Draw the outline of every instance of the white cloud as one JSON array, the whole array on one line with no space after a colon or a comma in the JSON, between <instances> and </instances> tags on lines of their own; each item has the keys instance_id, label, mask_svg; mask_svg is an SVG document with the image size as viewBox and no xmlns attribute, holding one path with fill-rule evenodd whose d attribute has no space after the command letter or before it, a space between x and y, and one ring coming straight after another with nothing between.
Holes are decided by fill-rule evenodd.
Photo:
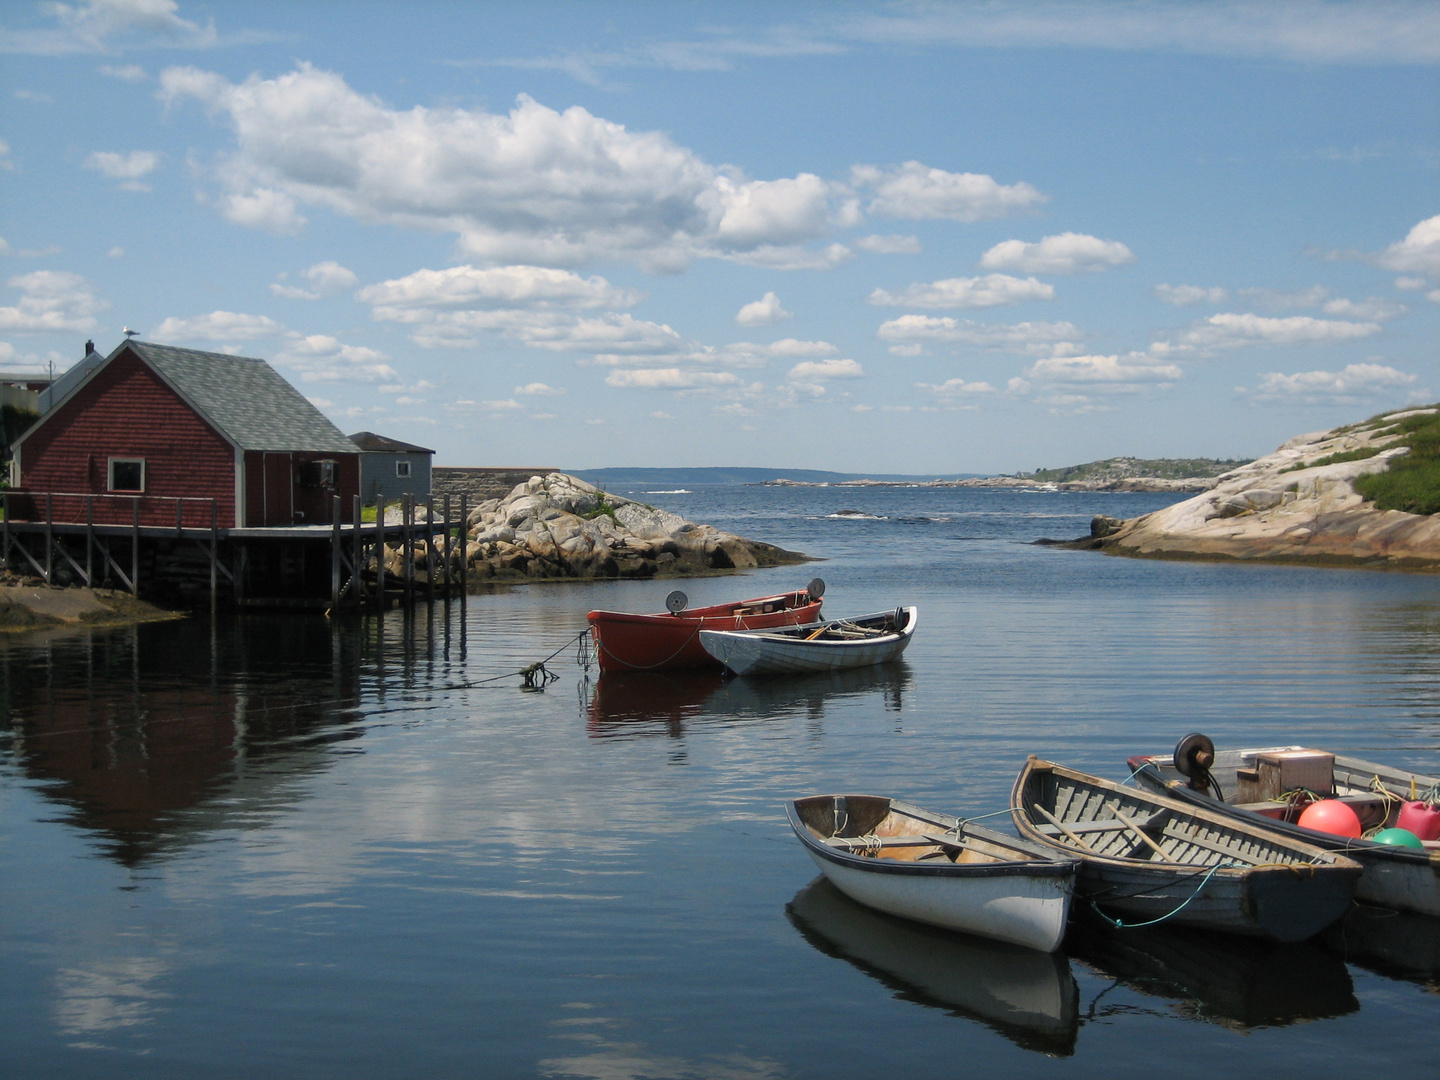
<instances>
[{"instance_id":1,"label":"white cloud","mask_svg":"<svg viewBox=\"0 0 1440 1080\"><path fill-rule=\"evenodd\" d=\"M483 269L465 265L442 270L421 269L407 276L361 289L356 298L376 308L376 318L404 321L424 321L413 316L427 310L571 309L620 308L635 306L644 296L636 290L616 288L599 275L585 278L567 270L519 265Z\"/></svg>"},{"instance_id":2,"label":"white cloud","mask_svg":"<svg viewBox=\"0 0 1440 1080\"><path fill-rule=\"evenodd\" d=\"M312 300L352 289L358 284L358 277L351 271L332 260L318 263L301 272L300 276L311 285L309 289L275 283L270 284L270 290L274 295L286 298ZM282 279L287 275L281 274Z\"/></svg>"},{"instance_id":3,"label":"white cloud","mask_svg":"<svg viewBox=\"0 0 1440 1080\"><path fill-rule=\"evenodd\" d=\"M110 248L106 253L108 257L117 259L125 256L125 249L122 247L117 245Z\"/></svg>"},{"instance_id":4,"label":"white cloud","mask_svg":"<svg viewBox=\"0 0 1440 1080\"><path fill-rule=\"evenodd\" d=\"M1180 379L1184 373L1178 365L1161 361L1142 353L1132 353L1125 357L1094 355L1043 358L1035 362L1023 375L1026 380L1047 385L1076 384L1091 385L1095 388L1124 388L1142 384L1167 383Z\"/></svg>"},{"instance_id":5,"label":"white cloud","mask_svg":"<svg viewBox=\"0 0 1440 1080\"><path fill-rule=\"evenodd\" d=\"M1120 242L1072 232L1045 237L1034 243L1012 240L1001 242L984 253L979 264L985 269L998 270L1010 269L1030 273L1072 274L1087 271L1097 271L1135 261L1135 257L1128 247Z\"/></svg>"},{"instance_id":6,"label":"white cloud","mask_svg":"<svg viewBox=\"0 0 1440 1080\"><path fill-rule=\"evenodd\" d=\"M1033 300L1051 300L1055 298L1054 287L1033 277L1022 279L999 273L978 277L945 279L926 284L916 283L897 293L876 288L867 300L870 304L928 308L979 308L1018 303Z\"/></svg>"},{"instance_id":7,"label":"white cloud","mask_svg":"<svg viewBox=\"0 0 1440 1080\"><path fill-rule=\"evenodd\" d=\"M7 171L14 171L15 167L13 162L9 158L11 148L8 143L0 138L0 170Z\"/></svg>"},{"instance_id":8,"label":"white cloud","mask_svg":"<svg viewBox=\"0 0 1440 1080\"><path fill-rule=\"evenodd\" d=\"M107 178L120 181L122 189L136 191L150 191L149 185L141 182L141 178L152 172L159 166L160 154L149 151L133 151L127 154L97 151L90 154L84 162L84 167L99 172Z\"/></svg>"},{"instance_id":9,"label":"white cloud","mask_svg":"<svg viewBox=\"0 0 1440 1080\"><path fill-rule=\"evenodd\" d=\"M218 39L213 24L204 27L178 16L176 0L83 0L79 3L48 3L40 5L42 11L56 21L56 26L26 30L0 30L0 52L58 55L86 52L108 52L125 45L153 46L158 45L196 48L214 45Z\"/></svg>"},{"instance_id":10,"label":"white cloud","mask_svg":"<svg viewBox=\"0 0 1440 1080\"><path fill-rule=\"evenodd\" d=\"M245 314L219 310L207 314L188 318L168 317L149 336L150 340L162 343L197 341L230 342L245 341L274 337L284 332L285 327L266 316Z\"/></svg>"},{"instance_id":11,"label":"white cloud","mask_svg":"<svg viewBox=\"0 0 1440 1080\"><path fill-rule=\"evenodd\" d=\"M768 357L783 358L830 356L839 351L833 344L821 341L806 341L793 338L785 338L766 345L753 345L749 343L741 343L730 348L735 349L743 348L759 350Z\"/></svg>"},{"instance_id":12,"label":"white cloud","mask_svg":"<svg viewBox=\"0 0 1440 1080\"><path fill-rule=\"evenodd\" d=\"M1432 279L1440 278L1440 214L1420 222L1412 228L1404 239L1390 245L1385 251L1371 257L1371 261L1386 269L1400 273L1424 275Z\"/></svg>"},{"instance_id":13,"label":"white cloud","mask_svg":"<svg viewBox=\"0 0 1440 1080\"><path fill-rule=\"evenodd\" d=\"M131 64L122 66L102 65L97 69L100 73L110 77L133 83L146 81L149 77L144 68L138 65Z\"/></svg>"},{"instance_id":14,"label":"white cloud","mask_svg":"<svg viewBox=\"0 0 1440 1080\"><path fill-rule=\"evenodd\" d=\"M773 325L785 319L792 318L794 314L784 309L776 293L768 291L761 299L743 305L733 320L739 325L748 327Z\"/></svg>"},{"instance_id":15,"label":"white cloud","mask_svg":"<svg viewBox=\"0 0 1440 1080\"><path fill-rule=\"evenodd\" d=\"M1288 291L1257 287L1246 288L1237 290L1237 295L1261 307L1273 310L1290 310L1298 308L1317 308L1330 297L1330 290L1319 284L1302 289Z\"/></svg>"},{"instance_id":16,"label":"white cloud","mask_svg":"<svg viewBox=\"0 0 1440 1080\"><path fill-rule=\"evenodd\" d=\"M1177 306L1186 306L1200 303L1219 304L1228 299L1228 290L1222 287L1203 287L1183 284L1176 286L1162 283L1154 286L1155 295L1165 302Z\"/></svg>"},{"instance_id":17,"label":"white cloud","mask_svg":"<svg viewBox=\"0 0 1440 1080\"><path fill-rule=\"evenodd\" d=\"M0 256L8 255L12 253L11 245L0 236Z\"/></svg>"},{"instance_id":18,"label":"white cloud","mask_svg":"<svg viewBox=\"0 0 1440 1080\"><path fill-rule=\"evenodd\" d=\"M1309 316L1296 316L1273 318L1251 314L1221 313L1193 325L1181 334L1177 345L1161 343L1162 352L1174 348L1203 350L1235 348L1259 344L1268 345L1319 344L1358 339L1382 332L1379 323L1321 319Z\"/></svg>"},{"instance_id":19,"label":"white cloud","mask_svg":"<svg viewBox=\"0 0 1440 1080\"><path fill-rule=\"evenodd\" d=\"M836 379L850 379L864 377L863 367L852 359L830 359L821 361L807 361L797 364L790 370L788 377L791 381L808 382Z\"/></svg>"},{"instance_id":20,"label":"white cloud","mask_svg":"<svg viewBox=\"0 0 1440 1080\"><path fill-rule=\"evenodd\" d=\"M1424 278L1407 276L1396 277L1394 282L1394 286L1397 290L1406 291L1420 291L1428 288L1428 283Z\"/></svg>"},{"instance_id":21,"label":"white cloud","mask_svg":"<svg viewBox=\"0 0 1440 1080\"><path fill-rule=\"evenodd\" d=\"M374 383L398 380L399 374L385 362L389 358L386 354L366 347L347 345L328 335L311 335L290 340L274 358L277 363L298 369L304 382L351 382Z\"/></svg>"},{"instance_id":22,"label":"white cloud","mask_svg":"<svg viewBox=\"0 0 1440 1080\"><path fill-rule=\"evenodd\" d=\"M564 395L567 391L562 388L553 387L541 382L533 382L522 386L515 387L513 392L517 395L524 396L555 396Z\"/></svg>"},{"instance_id":23,"label":"white cloud","mask_svg":"<svg viewBox=\"0 0 1440 1080\"><path fill-rule=\"evenodd\" d=\"M1049 197L1025 181L1004 186L986 174L952 173L911 160L899 166L881 167L862 164L851 169L851 181L856 187L872 189L873 195L866 209L877 216L911 219L949 219L969 222L1000 217L1031 208L1047 201Z\"/></svg>"},{"instance_id":24,"label":"white cloud","mask_svg":"<svg viewBox=\"0 0 1440 1080\"><path fill-rule=\"evenodd\" d=\"M1084 336L1079 327L1067 321L1057 322L1028 321L1012 324L990 324L944 317L905 315L882 324L878 331L879 339L892 343L891 352L911 346L920 347L929 344L964 344L1034 355L1051 355L1080 340ZM916 355L913 350L900 355Z\"/></svg>"},{"instance_id":25,"label":"white cloud","mask_svg":"<svg viewBox=\"0 0 1440 1080\"><path fill-rule=\"evenodd\" d=\"M992 384L983 381L967 382L961 378L952 378L940 384L916 383L917 388L939 399L942 403L953 407L974 408L976 398L994 394L998 392Z\"/></svg>"},{"instance_id":26,"label":"white cloud","mask_svg":"<svg viewBox=\"0 0 1440 1080\"><path fill-rule=\"evenodd\" d=\"M41 92L22 88L13 92L16 99L30 101L38 103L53 103L54 99L51 95Z\"/></svg>"},{"instance_id":27,"label":"white cloud","mask_svg":"<svg viewBox=\"0 0 1440 1080\"><path fill-rule=\"evenodd\" d=\"M1409 309L1403 304L1383 298L1371 297L1361 301L1356 301L1340 298L1335 298L1324 303L1323 308L1326 314L1352 319L1382 321L1398 317L1407 313Z\"/></svg>"},{"instance_id":28,"label":"white cloud","mask_svg":"<svg viewBox=\"0 0 1440 1080\"><path fill-rule=\"evenodd\" d=\"M1368 362L1348 365L1341 372L1311 371L1292 374L1268 373L1262 375L1260 384L1252 392L1240 388L1239 392L1258 401L1276 401L1309 404L1355 402L1388 394L1400 388L1412 386L1418 377L1378 363Z\"/></svg>"},{"instance_id":29,"label":"white cloud","mask_svg":"<svg viewBox=\"0 0 1440 1080\"><path fill-rule=\"evenodd\" d=\"M672 367L660 369L625 369L612 371L606 378L607 385L619 388L677 390L739 386L742 380L731 372L691 371Z\"/></svg>"},{"instance_id":30,"label":"white cloud","mask_svg":"<svg viewBox=\"0 0 1440 1080\"><path fill-rule=\"evenodd\" d=\"M1380 321L1398 317L1409 311L1404 305L1385 298L1371 297L1361 301L1332 297L1330 289L1321 285L1316 285L1290 292L1265 288L1247 288L1238 290L1237 295L1271 310L1290 310L1300 308L1320 308L1327 314L1345 318Z\"/></svg>"},{"instance_id":31,"label":"white cloud","mask_svg":"<svg viewBox=\"0 0 1440 1080\"><path fill-rule=\"evenodd\" d=\"M195 68L170 68L161 73L162 98L171 103L192 97L230 120L237 147L216 172L223 189L222 208L230 220L282 232L300 227L299 205L320 205L358 220L458 235L461 249L484 262L563 266L601 258L630 260L656 271L680 271L695 257L752 257L776 266L846 218L843 206L832 204L831 186L811 173L773 180L751 180L730 166L713 166L659 132L634 132L576 106L559 113L523 95L507 115L457 108L396 110L349 87L341 76L305 65L273 80L253 76L240 85Z\"/></svg>"},{"instance_id":32,"label":"white cloud","mask_svg":"<svg viewBox=\"0 0 1440 1080\"><path fill-rule=\"evenodd\" d=\"M110 304L95 297L89 282L78 274L62 271L37 271L9 278L6 283L9 287L21 290L23 296L15 307L0 307L0 331L37 332L89 331L97 325L94 315L108 308Z\"/></svg>"},{"instance_id":33,"label":"white cloud","mask_svg":"<svg viewBox=\"0 0 1440 1080\"><path fill-rule=\"evenodd\" d=\"M854 246L864 251L874 254L917 254L923 251L922 245L918 237L911 235L887 234L872 234L853 241Z\"/></svg>"}]
</instances>

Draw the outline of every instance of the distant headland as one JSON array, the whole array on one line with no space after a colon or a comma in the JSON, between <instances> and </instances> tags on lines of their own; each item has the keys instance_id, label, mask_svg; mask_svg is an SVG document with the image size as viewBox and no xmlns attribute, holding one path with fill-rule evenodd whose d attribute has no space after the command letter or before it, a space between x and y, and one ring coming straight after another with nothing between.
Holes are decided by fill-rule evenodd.
<instances>
[{"instance_id":1,"label":"distant headland","mask_svg":"<svg viewBox=\"0 0 1440 1080\"><path fill-rule=\"evenodd\" d=\"M1074 544L1121 555L1160 558L1259 561L1433 571L1440 567L1440 404L1392 411L1362 422L1293 438L1269 455L1219 476L1212 488L1195 497L1126 522L1100 515L1092 524L1092 536Z\"/></svg>"}]
</instances>

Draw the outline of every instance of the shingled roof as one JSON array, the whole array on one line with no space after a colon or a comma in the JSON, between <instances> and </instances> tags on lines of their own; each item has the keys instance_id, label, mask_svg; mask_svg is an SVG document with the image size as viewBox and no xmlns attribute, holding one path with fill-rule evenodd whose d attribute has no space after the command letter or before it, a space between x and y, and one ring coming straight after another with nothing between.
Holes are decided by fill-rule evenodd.
<instances>
[{"instance_id":1,"label":"shingled roof","mask_svg":"<svg viewBox=\"0 0 1440 1080\"><path fill-rule=\"evenodd\" d=\"M128 348L138 354L195 409L224 436L241 449L279 452L356 453L359 449L307 399L264 360L129 340L117 347L99 364L93 362L97 354L92 354L58 380L52 390L55 405L67 400L89 377Z\"/></svg>"},{"instance_id":2,"label":"shingled roof","mask_svg":"<svg viewBox=\"0 0 1440 1080\"><path fill-rule=\"evenodd\" d=\"M372 452L405 453L417 453L434 454L435 450L376 434L367 430L349 435L350 440L363 451Z\"/></svg>"}]
</instances>

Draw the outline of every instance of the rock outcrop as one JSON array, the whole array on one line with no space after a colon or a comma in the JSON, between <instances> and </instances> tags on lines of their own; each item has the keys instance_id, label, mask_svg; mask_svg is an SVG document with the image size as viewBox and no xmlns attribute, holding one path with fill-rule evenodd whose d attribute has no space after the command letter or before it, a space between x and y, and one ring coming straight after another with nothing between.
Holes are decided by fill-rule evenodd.
<instances>
[{"instance_id":1,"label":"rock outcrop","mask_svg":"<svg viewBox=\"0 0 1440 1080\"><path fill-rule=\"evenodd\" d=\"M806 556L688 521L675 514L604 492L573 476L556 472L517 484L506 497L483 502L469 513L465 554L472 579L646 578L656 576L686 576L716 571L803 562Z\"/></svg>"},{"instance_id":2,"label":"rock outcrop","mask_svg":"<svg viewBox=\"0 0 1440 1080\"><path fill-rule=\"evenodd\" d=\"M1211 491L1124 523L1098 519L1092 526L1092 539L1077 544L1123 555L1177 558L1226 559L1440 570L1440 517L1379 510L1356 491L1354 483L1358 477L1385 471L1393 459L1409 452L1394 423L1416 415L1432 415L1438 410L1430 408L1388 414L1369 423L1300 436L1284 444L1273 453L1221 476Z\"/></svg>"}]
</instances>

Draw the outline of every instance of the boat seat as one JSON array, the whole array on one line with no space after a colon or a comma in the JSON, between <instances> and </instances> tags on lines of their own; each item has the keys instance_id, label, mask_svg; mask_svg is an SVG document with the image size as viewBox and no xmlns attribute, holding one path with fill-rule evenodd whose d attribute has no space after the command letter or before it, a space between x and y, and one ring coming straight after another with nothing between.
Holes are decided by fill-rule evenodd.
<instances>
[{"instance_id":1,"label":"boat seat","mask_svg":"<svg viewBox=\"0 0 1440 1080\"><path fill-rule=\"evenodd\" d=\"M1101 821L1079 823L1065 822L1065 826L1072 832L1078 834L1124 830L1129 828L1122 822L1114 818ZM1131 818L1135 825L1143 830L1163 824L1169 814L1169 810L1163 810L1146 818L1136 817ZM1049 836L1061 836L1064 832L1053 824L1034 822L1034 827L1039 831Z\"/></svg>"},{"instance_id":2,"label":"boat seat","mask_svg":"<svg viewBox=\"0 0 1440 1080\"><path fill-rule=\"evenodd\" d=\"M849 850L862 851L865 847L942 846L960 848L965 847L965 841L952 835L948 836L937 834L908 834L899 836L869 837L867 842L866 837L831 837L820 840L827 846Z\"/></svg>"}]
</instances>

